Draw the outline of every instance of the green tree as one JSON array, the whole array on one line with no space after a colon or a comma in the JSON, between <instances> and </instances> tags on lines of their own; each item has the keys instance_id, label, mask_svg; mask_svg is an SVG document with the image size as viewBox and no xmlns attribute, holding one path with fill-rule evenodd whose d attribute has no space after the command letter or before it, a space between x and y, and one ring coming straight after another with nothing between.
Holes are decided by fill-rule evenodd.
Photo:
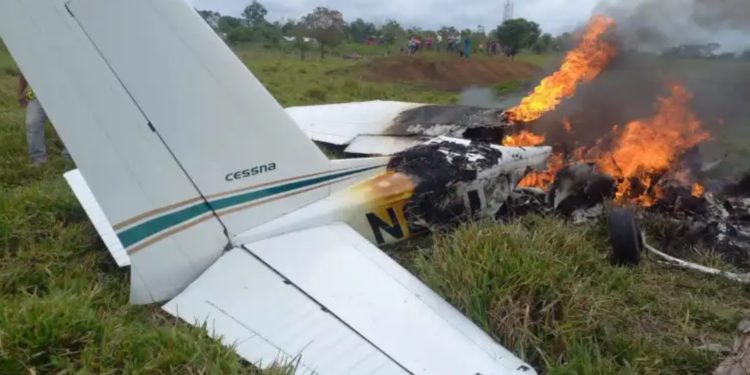
<instances>
[{"instance_id":1,"label":"green tree","mask_svg":"<svg viewBox=\"0 0 750 375\"><path fill-rule=\"evenodd\" d=\"M234 17L228 16L221 16L218 22L218 31L229 34L234 28L242 27L242 20Z\"/></svg>"},{"instance_id":2,"label":"green tree","mask_svg":"<svg viewBox=\"0 0 750 375\"><path fill-rule=\"evenodd\" d=\"M283 23L281 27L281 31L284 36L291 36L295 34L295 29L297 25L295 21L290 19Z\"/></svg>"},{"instance_id":3,"label":"green tree","mask_svg":"<svg viewBox=\"0 0 750 375\"><path fill-rule=\"evenodd\" d=\"M560 52L569 50L573 48L574 42L572 34L568 32L566 32L552 39L550 48L554 51Z\"/></svg>"},{"instance_id":4,"label":"green tree","mask_svg":"<svg viewBox=\"0 0 750 375\"><path fill-rule=\"evenodd\" d=\"M260 40L262 40L266 47L271 47L278 46L280 43L283 35L282 32L282 26L278 21L273 23L267 23L257 26L253 27L253 31Z\"/></svg>"},{"instance_id":5,"label":"green tree","mask_svg":"<svg viewBox=\"0 0 750 375\"><path fill-rule=\"evenodd\" d=\"M389 54L391 53L390 48L393 45L404 36L405 32L404 30L398 22L394 20L389 20L380 28L380 34L382 35L383 41L386 45L387 53Z\"/></svg>"},{"instance_id":6,"label":"green tree","mask_svg":"<svg viewBox=\"0 0 750 375\"><path fill-rule=\"evenodd\" d=\"M297 22L299 23L295 23L292 29L292 32L295 38L295 46L298 50L300 54L300 59L304 60L306 55L305 54L309 47L309 44L307 40L308 30L306 26L301 22Z\"/></svg>"},{"instance_id":7,"label":"green tree","mask_svg":"<svg viewBox=\"0 0 750 375\"><path fill-rule=\"evenodd\" d=\"M351 23L346 27L347 37L348 35L349 40L359 43L363 42L369 38L377 34L377 29L375 25L369 22L365 22L363 19L359 18Z\"/></svg>"},{"instance_id":8,"label":"green tree","mask_svg":"<svg viewBox=\"0 0 750 375\"><path fill-rule=\"evenodd\" d=\"M264 19L267 14L267 10L261 3L256 0L254 0L250 5L246 6L242 13L242 15L245 20L247 26L253 27L265 25L268 22Z\"/></svg>"},{"instance_id":9,"label":"green tree","mask_svg":"<svg viewBox=\"0 0 750 375\"><path fill-rule=\"evenodd\" d=\"M303 17L301 22L304 26L309 36L316 39L320 46L320 52L321 60L325 58L326 47L330 48L334 48L340 44L345 38L345 24L341 12L323 7L317 7L313 12Z\"/></svg>"},{"instance_id":10,"label":"green tree","mask_svg":"<svg viewBox=\"0 0 750 375\"><path fill-rule=\"evenodd\" d=\"M547 52L551 49L553 42L553 38L549 33L545 33L533 44L531 48L535 53L540 54Z\"/></svg>"},{"instance_id":11,"label":"green tree","mask_svg":"<svg viewBox=\"0 0 750 375\"><path fill-rule=\"evenodd\" d=\"M539 38L541 34L541 28L537 23L521 18L506 21L495 30L495 34L503 45L503 46L511 48L514 54L522 49L531 47Z\"/></svg>"},{"instance_id":12,"label":"green tree","mask_svg":"<svg viewBox=\"0 0 750 375\"><path fill-rule=\"evenodd\" d=\"M219 21L221 18L221 14L217 12L209 10L196 10L199 15L215 30L217 30L219 25Z\"/></svg>"}]
</instances>

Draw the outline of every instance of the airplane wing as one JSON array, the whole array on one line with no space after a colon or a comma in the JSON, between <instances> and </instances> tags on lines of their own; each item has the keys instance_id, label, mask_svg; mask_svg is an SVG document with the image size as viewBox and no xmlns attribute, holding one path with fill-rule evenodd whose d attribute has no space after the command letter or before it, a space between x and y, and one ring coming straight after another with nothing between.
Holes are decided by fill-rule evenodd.
<instances>
[{"instance_id":1,"label":"airplane wing","mask_svg":"<svg viewBox=\"0 0 750 375\"><path fill-rule=\"evenodd\" d=\"M391 155L409 148L431 138L442 136L461 138L491 137L498 141L502 139L502 135L495 135L495 131L501 132L504 127L502 110L454 105L436 105L391 101L369 101L348 103L293 107L287 108L286 112L291 116L307 136L316 141L337 146L346 146L345 152L356 154L381 155Z\"/></svg>"},{"instance_id":2,"label":"airplane wing","mask_svg":"<svg viewBox=\"0 0 750 375\"><path fill-rule=\"evenodd\" d=\"M416 278L345 224L334 224L296 232L245 245L228 252L183 292L163 307L169 313L199 327L204 324L211 335L234 347L239 354L250 362L267 366L276 361L300 360L297 373L341 374L535 374L534 370L496 343L485 333Z\"/></svg>"}]
</instances>

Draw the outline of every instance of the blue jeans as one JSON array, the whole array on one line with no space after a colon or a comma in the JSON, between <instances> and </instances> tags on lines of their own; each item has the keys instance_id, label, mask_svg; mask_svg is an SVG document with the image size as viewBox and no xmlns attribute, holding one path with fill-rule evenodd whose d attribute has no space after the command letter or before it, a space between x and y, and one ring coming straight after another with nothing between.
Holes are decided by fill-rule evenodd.
<instances>
[{"instance_id":1,"label":"blue jeans","mask_svg":"<svg viewBox=\"0 0 750 375\"><path fill-rule=\"evenodd\" d=\"M36 163L46 163L48 159L46 146L45 125L48 118L46 113L40 103L36 98L28 102L26 109L26 135L29 155L32 161ZM67 158L71 158L65 148L62 155Z\"/></svg>"}]
</instances>

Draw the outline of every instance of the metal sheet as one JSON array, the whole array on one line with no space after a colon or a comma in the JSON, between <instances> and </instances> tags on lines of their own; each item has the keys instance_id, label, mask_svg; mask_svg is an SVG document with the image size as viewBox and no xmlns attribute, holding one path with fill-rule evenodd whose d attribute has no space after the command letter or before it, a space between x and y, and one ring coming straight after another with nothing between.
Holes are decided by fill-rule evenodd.
<instances>
[{"instance_id":1,"label":"metal sheet","mask_svg":"<svg viewBox=\"0 0 750 375\"><path fill-rule=\"evenodd\" d=\"M418 145L426 140L418 137L381 136L357 136L344 151L348 153L368 155L392 155Z\"/></svg>"},{"instance_id":2,"label":"metal sheet","mask_svg":"<svg viewBox=\"0 0 750 375\"><path fill-rule=\"evenodd\" d=\"M266 368L275 362L286 363L299 357L300 365L297 374L408 374L403 369L323 308L253 256L243 249L235 249L223 256L204 274L182 293L163 307L167 312L188 322L199 326L205 323L209 333L216 338L220 338L225 345L234 345L235 351L245 359Z\"/></svg>"},{"instance_id":3,"label":"metal sheet","mask_svg":"<svg viewBox=\"0 0 750 375\"><path fill-rule=\"evenodd\" d=\"M387 101L371 101L367 102L360 102L294 107L286 108L287 112L307 135L314 140L339 145L346 145L359 135L375 135L382 134L394 124L394 120L404 111L420 107L424 104Z\"/></svg>"},{"instance_id":4,"label":"metal sheet","mask_svg":"<svg viewBox=\"0 0 750 375\"><path fill-rule=\"evenodd\" d=\"M66 180L104 243L115 261L119 267L125 267L130 265L130 259L121 242L117 236L110 222L83 178L79 170L75 169L64 174Z\"/></svg>"},{"instance_id":5,"label":"metal sheet","mask_svg":"<svg viewBox=\"0 0 750 375\"><path fill-rule=\"evenodd\" d=\"M337 316L412 373L432 375L534 373L533 369L496 343L467 319L383 253L346 225L336 224L292 233L246 245L248 249Z\"/></svg>"}]
</instances>

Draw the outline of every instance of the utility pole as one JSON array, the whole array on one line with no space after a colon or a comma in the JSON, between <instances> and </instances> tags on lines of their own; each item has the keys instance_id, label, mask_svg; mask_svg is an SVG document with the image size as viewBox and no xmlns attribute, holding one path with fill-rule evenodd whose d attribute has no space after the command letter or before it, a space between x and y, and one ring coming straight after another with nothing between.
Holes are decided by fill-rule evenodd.
<instances>
[{"instance_id":1,"label":"utility pole","mask_svg":"<svg viewBox=\"0 0 750 375\"><path fill-rule=\"evenodd\" d=\"M504 22L513 19L514 19L514 1L512 0L506 0L504 7L503 23Z\"/></svg>"}]
</instances>

